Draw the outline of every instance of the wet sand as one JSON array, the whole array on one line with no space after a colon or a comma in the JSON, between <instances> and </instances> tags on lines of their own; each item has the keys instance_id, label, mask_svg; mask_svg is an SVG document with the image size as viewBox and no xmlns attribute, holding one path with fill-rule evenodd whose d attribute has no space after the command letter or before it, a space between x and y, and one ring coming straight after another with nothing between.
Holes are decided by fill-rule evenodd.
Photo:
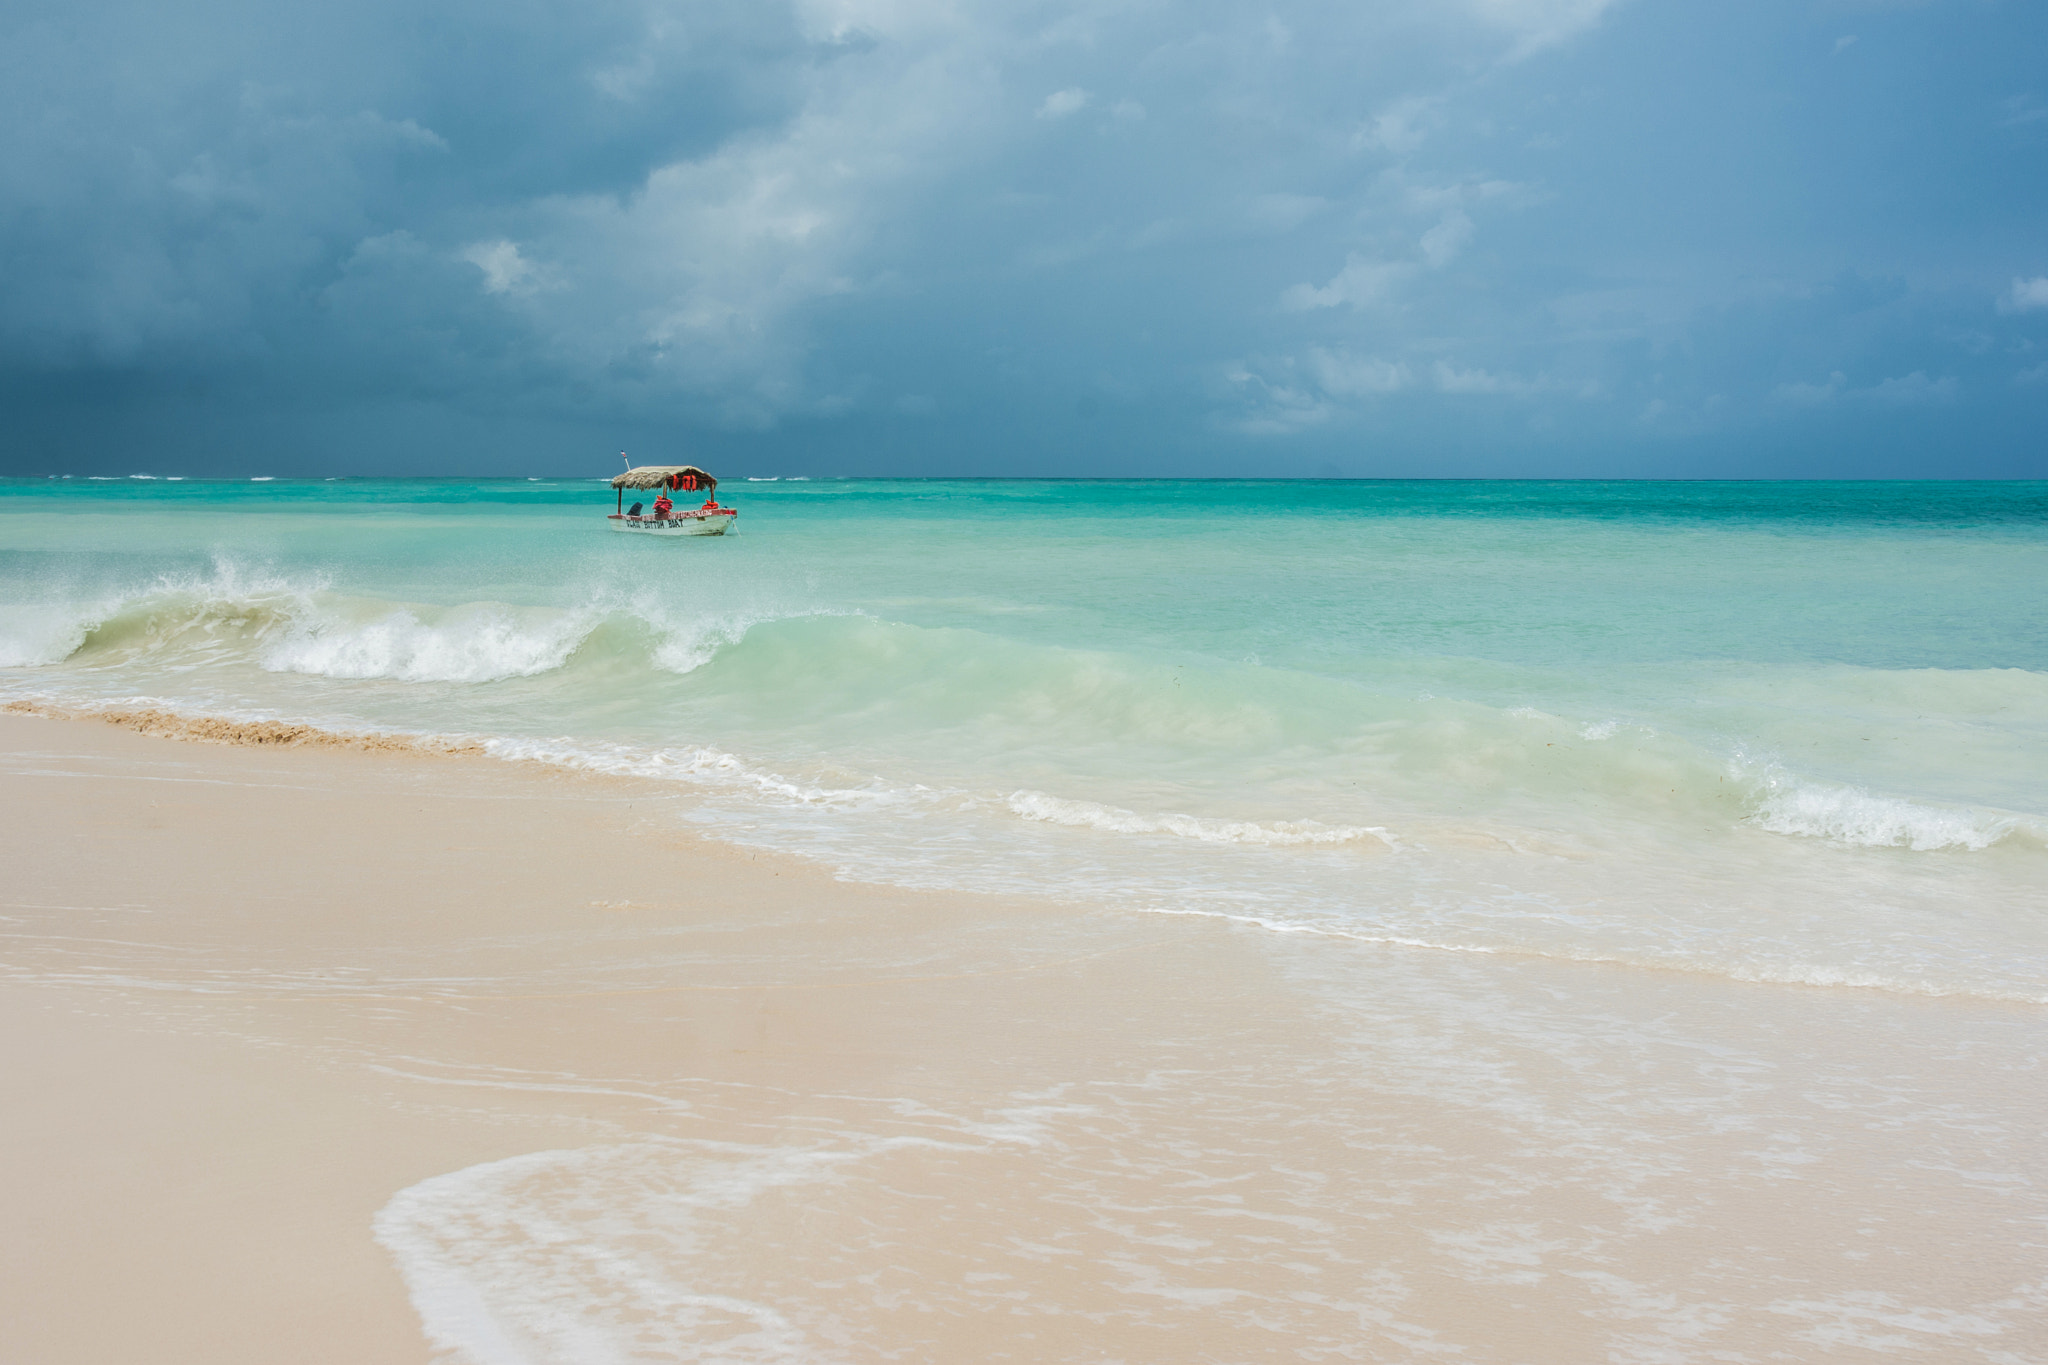
<instances>
[{"instance_id":1,"label":"wet sand","mask_svg":"<svg viewBox=\"0 0 2048 1365\"><path fill-rule=\"evenodd\" d=\"M995 1087L1066 1049L1122 1011L1090 973L1182 935L1155 926L1117 943L1019 955L994 932L1007 922L1047 918L1046 907L846 885L817 868L693 839L662 819L674 796L649 786L452 757L326 743L278 748L179 742L97 722L0 716L8 942L0 1000L8 1065L0 1123L8 1226L0 1307L16 1345L37 1361L423 1360L429 1353L390 1257L371 1241L372 1216L395 1192L429 1176L542 1148L614 1139L645 1127L647 1100L625 1086L496 1091L480 1105L467 1084L476 1068L590 1077L689 1077L732 1094L721 1126L773 1127L797 1095ZM639 942L686 940L688 964L663 959L637 979L607 982Z\"/></svg>"},{"instance_id":2,"label":"wet sand","mask_svg":"<svg viewBox=\"0 0 2048 1365\"><path fill-rule=\"evenodd\" d=\"M819 868L692 837L677 790L451 755L185 742L89 721L0 716L0 789L5 795L0 1112L0 1318L25 1361L421 1361L461 1345L471 1359L1142 1360L2036 1360L2048 1357L2040 1010L1779 987L1579 964L1369 949L1202 920L847 884Z\"/></svg>"}]
</instances>

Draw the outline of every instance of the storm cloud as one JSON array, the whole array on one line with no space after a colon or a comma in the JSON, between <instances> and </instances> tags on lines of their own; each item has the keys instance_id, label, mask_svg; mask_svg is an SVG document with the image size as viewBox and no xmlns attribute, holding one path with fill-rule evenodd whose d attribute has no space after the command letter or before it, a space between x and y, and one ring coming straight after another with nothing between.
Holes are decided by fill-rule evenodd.
<instances>
[{"instance_id":1,"label":"storm cloud","mask_svg":"<svg viewBox=\"0 0 2048 1365\"><path fill-rule=\"evenodd\" d=\"M1382 4L1034 3L364 3L299 10L251 3L155 4L9 4L0 31L0 385L8 472L565 472L684 451L758 473L2048 475L2048 89L2038 71L2048 27L2039 7L1989 3L1676 6L1640 0L1394 0Z\"/></svg>"}]
</instances>

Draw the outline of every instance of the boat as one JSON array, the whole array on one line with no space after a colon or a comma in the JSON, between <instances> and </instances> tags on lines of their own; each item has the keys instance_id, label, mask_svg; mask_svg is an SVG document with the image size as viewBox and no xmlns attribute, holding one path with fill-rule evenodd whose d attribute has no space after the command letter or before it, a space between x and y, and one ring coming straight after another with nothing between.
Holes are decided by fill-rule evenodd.
<instances>
[{"instance_id":1,"label":"boat","mask_svg":"<svg viewBox=\"0 0 2048 1365\"><path fill-rule=\"evenodd\" d=\"M618 495L618 510L608 518L610 527L615 531L658 536L709 536L726 534L737 516L736 509L719 506L715 499L716 478L694 465L648 466L631 468L610 480ZM701 507L674 506L666 516L657 517L652 511L628 512L624 507L624 491L629 490L662 490L663 495L704 491L708 496Z\"/></svg>"}]
</instances>

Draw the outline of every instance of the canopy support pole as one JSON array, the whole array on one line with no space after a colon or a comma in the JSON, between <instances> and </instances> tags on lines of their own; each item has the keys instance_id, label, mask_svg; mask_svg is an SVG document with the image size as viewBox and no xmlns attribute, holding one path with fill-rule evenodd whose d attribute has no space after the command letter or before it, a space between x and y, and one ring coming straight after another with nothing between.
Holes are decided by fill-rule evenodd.
<instances>
[{"instance_id":1,"label":"canopy support pole","mask_svg":"<svg viewBox=\"0 0 2048 1365\"><path fill-rule=\"evenodd\" d=\"M617 490L618 496L617 504L620 514L623 514L623 486Z\"/></svg>"}]
</instances>

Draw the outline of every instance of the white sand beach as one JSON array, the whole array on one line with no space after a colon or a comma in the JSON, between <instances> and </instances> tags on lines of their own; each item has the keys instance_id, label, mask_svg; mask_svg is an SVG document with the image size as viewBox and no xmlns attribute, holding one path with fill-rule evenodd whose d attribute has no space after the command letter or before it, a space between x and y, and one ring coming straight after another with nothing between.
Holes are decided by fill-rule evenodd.
<instances>
[{"instance_id":1,"label":"white sand beach","mask_svg":"<svg viewBox=\"0 0 2048 1365\"><path fill-rule=\"evenodd\" d=\"M2034 1007L1733 983L1681 973L1325 943L1223 922L864 886L680 833L659 786L437 754L181 742L95 722L0 716L7 798L5 1016L5 1318L20 1358L42 1362L740 1359L1287 1360L2037 1360L2043 1348L2040 1014Z\"/></svg>"}]
</instances>

